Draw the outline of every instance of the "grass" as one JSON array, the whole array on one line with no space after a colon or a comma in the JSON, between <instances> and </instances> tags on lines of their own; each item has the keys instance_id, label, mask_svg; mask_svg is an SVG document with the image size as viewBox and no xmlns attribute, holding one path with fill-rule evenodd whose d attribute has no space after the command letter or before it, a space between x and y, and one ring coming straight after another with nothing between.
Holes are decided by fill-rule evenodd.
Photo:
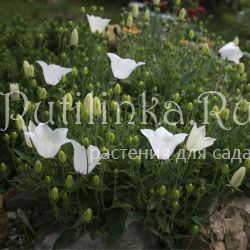
<instances>
[{"instance_id":1,"label":"grass","mask_svg":"<svg viewBox=\"0 0 250 250\"><path fill-rule=\"evenodd\" d=\"M94 4L100 6L104 6L104 11L103 15L112 19L113 20L119 20L118 10L120 6L119 1L111 4L107 1L102 1L98 0L94 1L91 0L91 5L89 0L82 1L78 0L63 0L57 4L50 4L45 0L1 0L0 17L0 24L8 23L14 15L20 15L26 19L33 22L35 24L43 20L48 19L54 18L61 17L68 20L75 19L80 15L80 7L85 6L87 10L91 8L89 7Z\"/></svg>"},{"instance_id":2,"label":"grass","mask_svg":"<svg viewBox=\"0 0 250 250\"><path fill-rule=\"evenodd\" d=\"M18 14L35 25L43 20L45 20L62 17L68 20L73 20L79 18L80 14L80 7L84 6L87 12L91 12L90 9L91 5L104 6L104 11L102 14L103 17L111 18L114 24L115 22L119 22L119 11L121 7L121 1L117 0L110 3L110 0L61 0L61 2L57 4L49 4L47 0L1 0L0 17L0 25L11 21L12 17ZM208 30L222 36L227 41L233 40L235 36L239 36L247 48L247 51L250 51L250 25L248 19L250 16L250 6L246 5L244 9L246 12L245 18L241 17L238 13L227 8L220 8L214 13L214 17L207 22L207 26Z\"/></svg>"}]
</instances>

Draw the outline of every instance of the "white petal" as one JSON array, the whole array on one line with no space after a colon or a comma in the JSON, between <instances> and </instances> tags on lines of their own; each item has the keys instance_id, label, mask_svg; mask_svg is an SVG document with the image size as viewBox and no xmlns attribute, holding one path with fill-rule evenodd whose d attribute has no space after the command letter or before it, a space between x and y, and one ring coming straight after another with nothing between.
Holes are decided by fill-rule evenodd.
<instances>
[{"instance_id":1,"label":"white petal","mask_svg":"<svg viewBox=\"0 0 250 250\"><path fill-rule=\"evenodd\" d=\"M149 129L142 129L140 130L143 135L148 138L150 137L154 137L155 136L155 132L153 130Z\"/></svg>"},{"instance_id":2,"label":"white petal","mask_svg":"<svg viewBox=\"0 0 250 250\"><path fill-rule=\"evenodd\" d=\"M197 125L198 124L194 123L191 131L187 141L186 143L186 147L189 151L193 151L192 150L196 142L197 134Z\"/></svg>"},{"instance_id":3,"label":"white petal","mask_svg":"<svg viewBox=\"0 0 250 250\"><path fill-rule=\"evenodd\" d=\"M173 154L176 147L184 141L187 135L188 134L180 133L182 134L177 134L173 136L171 136L166 139L164 139L164 141L166 144L165 148L167 152L166 157L167 155L167 159L169 159L172 155Z\"/></svg>"},{"instance_id":4,"label":"white petal","mask_svg":"<svg viewBox=\"0 0 250 250\"><path fill-rule=\"evenodd\" d=\"M57 128L59 129L55 129L53 132L52 136L52 140L55 144L59 144L63 145L67 140L68 143L67 135L68 129L64 128Z\"/></svg>"},{"instance_id":5,"label":"white petal","mask_svg":"<svg viewBox=\"0 0 250 250\"><path fill-rule=\"evenodd\" d=\"M156 156L159 160L165 160L169 159L170 153L167 147L167 143L160 139L155 137L150 137L148 139L153 150Z\"/></svg>"},{"instance_id":6,"label":"white petal","mask_svg":"<svg viewBox=\"0 0 250 250\"><path fill-rule=\"evenodd\" d=\"M48 64L46 62L42 61L37 61L37 63L41 66L43 71L46 71L48 66Z\"/></svg>"},{"instance_id":7,"label":"white petal","mask_svg":"<svg viewBox=\"0 0 250 250\"><path fill-rule=\"evenodd\" d=\"M80 144L74 140L70 140L74 149L74 167L76 172L84 175L87 174L88 168L87 157L87 153L85 147L84 147Z\"/></svg>"},{"instance_id":8,"label":"white petal","mask_svg":"<svg viewBox=\"0 0 250 250\"><path fill-rule=\"evenodd\" d=\"M70 68L65 68L58 65L53 64L47 65L45 62L41 61L37 61L42 68L45 80L47 84L52 85L57 85L60 81L62 76L67 74L71 72L73 70Z\"/></svg>"},{"instance_id":9,"label":"white petal","mask_svg":"<svg viewBox=\"0 0 250 250\"><path fill-rule=\"evenodd\" d=\"M215 138L206 137L202 139L199 144L198 143L195 149L195 151L199 151L208 147L212 145L213 145L216 140Z\"/></svg>"},{"instance_id":10,"label":"white petal","mask_svg":"<svg viewBox=\"0 0 250 250\"><path fill-rule=\"evenodd\" d=\"M243 54L238 46L235 45L234 42L231 42L222 47L219 51L220 54L222 59L227 59L227 60L235 62L237 64L239 64L241 56L242 58L243 56Z\"/></svg>"},{"instance_id":11,"label":"white petal","mask_svg":"<svg viewBox=\"0 0 250 250\"><path fill-rule=\"evenodd\" d=\"M138 62L137 65L137 67L140 66L147 64L144 62Z\"/></svg>"},{"instance_id":12,"label":"white petal","mask_svg":"<svg viewBox=\"0 0 250 250\"><path fill-rule=\"evenodd\" d=\"M27 146L31 148L33 147L32 144L32 142L28 135L27 136L28 130L26 126L24 126L23 129L25 140Z\"/></svg>"},{"instance_id":13,"label":"white petal","mask_svg":"<svg viewBox=\"0 0 250 250\"><path fill-rule=\"evenodd\" d=\"M48 126L46 124L40 123L35 129L34 133L38 140L45 141L50 141L52 139L53 135L53 130Z\"/></svg>"},{"instance_id":14,"label":"white petal","mask_svg":"<svg viewBox=\"0 0 250 250\"><path fill-rule=\"evenodd\" d=\"M106 27L109 23L112 20L108 19L104 19L100 17L96 16L90 15L87 14L87 18L90 26L91 32L94 33L97 31L100 33L103 33Z\"/></svg>"},{"instance_id":15,"label":"white petal","mask_svg":"<svg viewBox=\"0 0 250 250\"><path fill-rule=\"evenodd\" d=\"M136 63L134 60L130 59L123 59L113 53L107 53L107 54L111 61L111 66L113 74L115 77L115 78L124 80L124 79L128 78L133 71L138 67L141 65L142 65L146 64L142 62Z\"/></svg>"},{"instance_id":16,"label":"white petal","mask_svg":"<svg viewBox=\"0 0 250 250\"><path fill-rule=\"evenodd\" d=\"M88 162L88 173L90 173L96 166L100 161L101 159L101 153L98 147L90 145L87 150Z\"/></svg>"},{"instance_id":17,"label":"white petal","mask_svg":"<svg viewBox=\"0 0 250 250\"><path fill-rule=\"evenodd\" d=\"M30 120L28 127L28 131L31 132L35 132L35 128L36 128L35 124L31 121Z\"/></svg>"},{"instance_id":18,"label":"white petal","mask_svg":"<svg viewBox=\"0 0 250 250\"><path fill-rule=\"evenodd\" d=\"M155 133L154 131L155 135L155 136L160 137L165 137L172 136L174 135L163 127L159 127L161 128L156 129Z\"/></svg>"},{"instance_id":19,"label":"white petal","mask_svg":"<svg viewBox=\"0 0 250 250\"><path fill-rule=\"evenodd\" d=\"M182 133L180 134L174 135L165 129L165 128L161 127L155 131L147 129L142 129L141 131L144 136L146 136L149 141L152 148L157 158L161 160L166 160L170 158L174 151L176 147L184 141L187 134Z\"/></svg>"},{"instance_id":20,"label":"white petal","mask_svg":"<svg viewBox=\"0 0 250 250\"><path fill-rule=\"evenodd\" d=\"M205 137L205 126L202 126L198 128L197 127L196 123L194 123L194 124L189 137L187 141L186 146L187 150L191 152L195 152L200 151L212 145L216 139L208 137Z\"/></svg>"}]
</instances>

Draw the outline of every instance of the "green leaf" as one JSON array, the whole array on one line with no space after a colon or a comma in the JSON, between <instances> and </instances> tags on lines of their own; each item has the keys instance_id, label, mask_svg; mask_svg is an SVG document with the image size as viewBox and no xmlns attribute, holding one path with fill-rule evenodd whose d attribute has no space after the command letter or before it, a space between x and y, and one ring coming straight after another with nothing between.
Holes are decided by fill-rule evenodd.
<instances>
[{"instance_id":1,"label":"green leaf","mask_svg":"<svg viewBox=\"0 0 250 250\"><path fill-rule=\"evenodd\" d=\"M190 82L192 80L196 73L196 71L192 71L192 72L185 74L180 80L180 84L184 84Z\"/></svg>"},{"instance_id":2,"label":"green leaf","mask_svg":"<svg viewBox=\"0 0 250 250\"><path fill-rule=\"evenodd\" d=\"M134 209L134 207L130 204L123 202L118 202L112 207L115 208L125 208Z\"/></svg>"},{"instance_id":3,"label":"green leaf","mask_svg":"<svg viewBox=\"0 0 250 250\"><path fill-rule=\"evenodd\" d=\"M130 224L134 222L138 222L142 220L143 216L142 215L137 213L138 212L132 211L127 217L125 223L125 230L127 230Z\"/></svg>"},{"instance_id":4,"label":"green leaf","mask_svg":"<svg viewBox=\"0 0 250 250\"><path fill-rule=\"evenodd\" d=\"M77 232L77 229L67 229L61 233L56 240L53 246L53 250L56 249L62 249L68 246L70 242L72 242L73 238L74 240Z\"/></svg>"},{"instance_id":5,"label":"green leaf","mask_svg":"<svg viewBox=\"0 0 250 250\"><path fill-rule=\"evenodd\" d=\"M246 52L243 52L243 55L250 59L250 53Z\"/></svg>"},{"instance_id":6,"label":"green leaf","mask_svg":"<svg viewBox=\"0 0 250 250\"><path fill-rule=\"evenodd\" d=\"M49 224L55 220L55 218L54 214L52 210L48 210L50 211L46 211L35 220L32 224L34 228L39 228L43 225Z\"/></svg>"}]
</instances>

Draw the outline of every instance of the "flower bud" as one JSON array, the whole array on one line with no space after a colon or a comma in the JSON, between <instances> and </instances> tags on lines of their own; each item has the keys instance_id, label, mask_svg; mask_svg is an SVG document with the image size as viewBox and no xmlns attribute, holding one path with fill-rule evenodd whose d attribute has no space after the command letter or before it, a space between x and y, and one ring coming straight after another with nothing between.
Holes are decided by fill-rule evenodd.
<instances>
[{"instance_id":1,"label":"flower bud","mask_svg":"<svg viewBox=\"0 0 250 250\"><path fill-rule=\"evenodd\" d=\"M212 112L211 110L210 115L214 118L216 118L216 114L219 112L219 108L216 104L214 107L213 105Z\"/></svg>"},{"instance_id":2,"label":"flower bud","mask_svg":"<svg viewBox=\"0 0 250 250\"><path fill-rule=\"evenodd\" d=\"M88 112L89 114L90 112L93 107L93 97L92 93L88 93L90 94L87 94L84 100L83 106L83 110Z\"/></svg>"},{"instance_id":3,"label":"flower bud","mask_svg":"<svg viewBox=\"0 0 250 250\"><path fill-rule=\"evenodd\" d=\"M90 145L90 141L89 138L85 137L86 138L83 138L82 142L85 147L88 147Z\"/></svg>"},{"instance_id":4,"label":"flower bud","mask_svg":"<svg viewBox=\"0 0 250 250\"><path fill-rule=\"evenodd\" d=\"M85 66L82 71L83 75L86 76L88 75L89 71L87 66Z\"/></svg>"},{"instance_id":5,"label":"flower bud","mask_svg":"<svg viewBox=\"0 0 250 250\"><path fill-rule=\"evenodd\" d=\"M36 79L32 79L31 83L31 87L34 88L36 88L37 84Z\"/></svg>"},{"instance_id":6,"label":"flower bud","mask_svg":"<svg viewBox=\"0 0 250 250\"><path fill-rule=\"evenodd\" d=\"M114 90L115 94L119 95L121 92L121 88L120 84L116 84L114 88Z\"/></svg>"},{"instance_id":7,"label":"flower bud","mask_svg":"<svg viewBox=\"0 0 250 250\"><path fill-rule=\"evenodd\" d=\"M186 189L188 193L192 193L194 189L194 187L192 183L189 183L186 187Z\"/></svg>"},{"instance_id":8,"label":"flower bud","mask_svg":"<svg viewBox=\"0 0 250 250\"><path fill-rule=\"evenodd\" d=\"M78 44L78 40L79 38L77 29L74 29L71 34L71 46L77 46Z\"/></svg>"},{"instance_id":9,"label":"flower bud","mask_svg":"<svg viewBox=\"0 0 250 250\"><path fill-rule=\"evenodd\" d=\"M50 176L46 176L44 179L45 183L48 185L49 185L53 182L52 181Z\"/></svg>"},{"instance_id":10,"label":"flower bud","mask_svg":"<svg viewBox=\"0 0 250 250\"><path fill-rule=\"evenodd\" d=\"M64 202L68 202L69 198L69 196L67 192L63 192L63 196L62 197Z\"/></svg>"},{"instance_id":11,"label":"flower bud","mask_svg":"<svg viewBox=\"0 0 250 250\"><path fill-rule=\"evenodd\" d=\"M174 190L173 197L174 200L178 200L180 196L180 194L179 190Z\"/></svg>"},{"instance_id":12,"label":"flower bud","mask_svg":"<svg viewBox=\"0 0 250 250\"><path fill-rule=\"evenodd\" d=\"M175 93L174 97L173 95L174 101L178 103L180 100L180 94L179 93Z\"/></svg>"},{"instance_id":13,"label":"flower bud","mask_svg":"<svg viewBox=\"0 0 250 250\"><path fill-rule=\"evenodd\" d=\"M38 90L38 96L41 100L45 100L47 97L47 92L45 88L38 87L37 92Z\"/></svg>"},{"instance_id":14,"label":"flower bud","mask_svg":"<svg viewBox=\"0 0 250 250\"><path fill-rule=\"evenodd\" d=\"M246 169L248 169L249 171L250 167L250 158L249 158L245 160L245 165Z\"/></svg>"},{"instance_id":15,"label":"flower bud","mask_svg":"<svg viewBox=\"0 0 250 250\"><path fill-rule=\"evenodd\" d=\"M27 101L26 104L27 108L27 112L30 112L32 109L32 105L31 101Z\"/></svg>"},{"instance_id":16,"label":"flower bud","mask_svg":"<svg viewBox=\"0 0 250 250\"><path fill-rule=\"evenodd\" d=\"M201 195L205 195L203 194L207 191L206 190L205 186L201 186L199 189L199 194Z\"/></svg>"},{"instance_id":17,"label":"flower bud","mask_svg":"<svg viewBox=\"0 0 250 250\"><path fill-rule=\"evenodd\" d=\"M92 7L91 5L91 9L93 12L97 11L97 7L98 6L94 5Z\"/></svg>"},{"instance_id":18,"label":"flower bud","mask_svg":"<svg viewBox=\"0 0 250 250\"><path fill-rule=\"evenodd\" d=\"M229 119L230 111L228 108L226 108L222 111L221 116L221 118L225 121L227 121Z\"/></svg>"},{"instance_id":19,"label":"flower bud","mask_svg":"<svg viewBox=\"0 0 250 250\"><path fill-rule=\"evenodd\" d=\"M205 55L209 55L210 49L207 43L204 43L201 48L202 49L202 53Z\"/></svg>"},{"instance_id":20,"label":"flower bud","mask_svg":"<svg viewBox=\"0 0 250 250\"><path fill-rule=\"evenodd\" d=\"M72 72L72 74L75 78L78 74L78 71L76 67L73 67Z\"/></svg>"},{"instance_id":21,"label":"flower bud","mask_svg":"<svg viewBox=\"0 0 250 250\"><path fill-rule=\"evenodd\" d=\"M238 46L240 41L239 42L239 38L236 36L233 42L234 42L235 46Z\"/></svg>"},{"instance_id":22,"label":"flower bud","mask_svg":"<svg viewBox=\"0 0 250 250\"><path fill-rule=\"evenodd\" d=\"M156 6L159 6L160 4L160 0L153 0L153 4Z\"/></svg>"},{"instance_id":23,"label":"flower bud","mask_svg":"<svg viewBox=\"0 0 250 250\"><path fill-rule=\"evenodd\" d=\"M151 189L150 190L150 196L152 196L152 198L155 194L155 190L153 188Z\"/></svg>"},{"instance_id":24,"label":"flower bud","mask_svg":"<svg viewBox=\"0 0 250 250\"><path fill-rule=\"evenodd\" d=\"M19 131L22 131L26 128L25 123L22 116L19 114L16 116L16 126Z\"/></svg>"},{"instance_id":25,"label":"flower bud","mask_svg":"<svg viewBox=\"0 0 250 250\"><path fill-rule=\"evenodd\" d=\"M41 173L43 170L43 165L42 164L38 159L35 163L34 169L36 173Z\"/></svg>"},{"instance_id":26,"label":"flower bud","mask_svg":"<svg viewBox=\"0 0 250 250\"><path fill-rule=\"evenodd\" d=\"M131 28L133 25L133 17L131 13L128 14L128 15L126 24L128 28Z\"/></svg>"},{"instance_id":27,"label":"flower bud","mask_svg":"<svg viewBox=\"0 0 250 250\"><path fill-rule=\"evenodd\" d=\"M127 140L128 144L131 144L129 145L133 144L133 137L131 136L129 136Z\"/></svg>"},{"instance_id":28,"label":"flower bud","mask_svg":"<svg viewBox=\"0 0 250 250\"><path fill-rule=\"evenodd\" d=\"M65 183L65 187L69 189L73 186L74 179L73 179L72 175L68 175L66 178Z\"/></svg>"},{"instance_id":29,"label":"flower bud","mask_svg":"<svg viewBox=\"0 0 250 250\"><path fill-rule=\"evenodd\" d=\"M29 62L25 60L23 63L24 76L25 75L27 77L32 77L30 78L34 77L34 67L33 65L28 63Z\"/></svg>"},{"instance_id":30,"label":"flower bud","mask_svg":"<svg viewBox=\"0 0 250 250\"><path fill-rule=\"evenodd\" d=\"M73 98L71 94L72 93L68 93L65 95L66 99L66 109L67 111L71 111L73 106Z\"/></svg>"},{"instance_id":31,"label":"flower bud","mask_svg":"<svg viewBox=\"0 0 250 250\"><path fill-rule=\"evenodd\" d=\"M112 101L111 104L111 110L115 112L116 111L118 111L116 110L120 107L119 106L118 102L114 101Z\"/></svg>"},{"instance_id":32,"label":"flower bud","mask_svg":"<svg viewBox=\"0 0 250 250\"><path fill-rule=\"evenodd\" d=\"M196 225L192 227L192 234L195 235L199 233L199 227Z\"/></svg>"},{"instance_id":33,"label":"flower bud","mask_svg":"<svg viewBox=\"0 0 250 250\"><path fill-rule=\"evenodd\" d=\"M100 99L98 97L94 97L93 101L94 107L93 113L95 117L96 116L97 117L101 115L102 111Z\"/></svg>"},{"instance_id":34,"label":"flower bud","mask_svg":"<svg viewBox=\"0 0 250 250\"><path fill-rule=\"evenodd\" d=\"M181 8L180 12L179 13L179 19L180 21L184 21L186 17L186 13L187 15L186 10L185 8Z\"/></svg>"},{"instance_id":35,"label":"flower bud","mask_svg":"<svg viewBox=\"0 0 250 250\"><path fill-rule=\"evenodd\" d=\"M81 14L85 14L86 10L85 7L82 6L81 9Z\"/></svg>"},{"instance_id":36,"label":"flower bud","mask_svg":"<svg viewBox=\"0 0 250 250\"><path fill-rule=\"evenodd\" d=\"M144 14L144 19L146 22L150 22L150 20L151 14L149 9L146 9L145 13Z\"/></svg>"},{"instance_id":37,"label":"flower bud","mask_svg":"<svg viewBox=\"0 0 250 250\"><path fill-rule=\"evenodd\" d=\"M145 84L144 81L141 80L141 82L140 80L138 84L140 88L143 88Z\"/></svg>"},{"instance_id":38,"label":"flower bud","mask_svg":"<svg viewBox=\"0 0 250 250\"><path fill-rule=\"evenodd\" d=\"M174 201L172 204L172 209L176 211L177 210L179 209L179 202L178 201Z\"/></svg>"},{"instance_id":39,"label":"flower bud","mask_svg":"<svg viewBox=\"0 0 250 250\"><path fill-rule=\"evenodd\" d=\"M59 161L63 164L67 161L67 157L64 152L65 151L60 150L62 151L59 151Z\"/></svg>"},{"instance_id":40,"label":"flower bud","mask_svg":"<svg viewBox=\"0 0 250 250\"><path fill-rule=\"evenodd\" d=\"M249 106L249 104L245 98L241 103L240 106L240 110L245 113L248 112Z\"/></svg>"},{"instance_id":41,"label":"flower bud","mask_svg":"<svg viewBox=\"0 0 250 250\"><path fill-rule=\"evenodd\" d=\"M167 190L165 185L162 185L159 190L160 197L161 196L165 196L167 194Z\"/></svg>"},{"instance_id":42,"label":"flower bud","mask_svg":"<svg viewBox=\"0 0 250 250\"><path fill-rule=\"evenodd\" d=\"M53 187L50 192L50 197L53 201L57 201L59 195L57 187Z\"/></svg>"},{"instance_id":43,"label":"flower bud","mask_svg":"<svg viewBox=\"0 0 250 250\"><path fill-rule=\"evenodd\" d=\"M10 138L8 134L4 134L3 139L5 142L9 142Z\"/></svg>"},{"instance_id":44,"label":"flower bud","mask_svg":"<svg viewBox=\"0 0 250 250\"><path fill-rule=\"evenodd\" d=\"M133 143L136 144L139 142L139 138L136 134L134 137L133 135Z\"/></svg>"},{"instance_id":45,"label":"flower bud","mask_svg":"<svg viewBox=\"0 0 250 250\"><path fill-rule=\"evenodd\" d=\"M175 0L175 5L178 6L180 5L181 1L182 0Z\"/></svg>"},{"instance_id":46,"label":"flower bud","mask_svg":"<svg viewBox=\"0 0 250 250\"><path fill-rule=\"evenodd\" d=\"M85 210L83 214L83 220L87 223L89 223L91 221L92 217L92 210L89 208Z\"/></svg>"},{"instance_id":47,"label":"flower bud","mask_svg":"<svg viewBox=\"0 0 250 250\"><path fill-rule=\"evenodd\" d=\"M222 167L222 171L221 169L223 175L228 175L229 173L229 166L230 165L226 164Z\"/></svg>"},{"instance_id":48,"label":"flower bud","mask_svg":"<svg viewBox=\"0 0 250 250\"><path fill-rule=\"evenodd\" d=\"M11 94L11 100L16 101L18 101L20 97L20 93L18 92L20 92L19 88L19 84L17 83L10 83L10 92L14 92Z\"/></svg>"},{"instance_id":49,"label":"flower bud","mask_svg":"<svg viewBox=\"0 0 250 250\"><path fill-rule=\"evenodd\" d=\"M117 179L119 172L119 171L120 170L116 169L114 171L114 175Z\"/></svg>"},{"instance_id":50,"label":"flower bud","mask_svg":"<svg viewBox=\"0 0 250 250\"><path fill-rule=\"evenodd\" d=\"M14 141L16 141L17 137L18 139L18 135L15 131L11 133L11 139Z\"/></svg>"},{"instance_id":51,"label":"flower bud","mask_svg":"<svg viewBox=\"0 0 250 250\"><path fill-rule=\"evenodd\" d=\"M139 14L139 8L137 3L134 3L132 9L132 14L133 18L137 18Z\"/></svg>"},{"instance_id":52,"label":"flower bud","mask_svg":"<svg viewBox=\"0 0 250 250\"><path fill-rule=\"evenodd\" d=\"M110 143L113 143L115 139L115 137L114 133L109 131L106 136L107 137L107 141Z\"/></svg>"},{"instance_id":53,"label":"flower bud","mask_svg":"<svg viewBox=\"0 0 250 250\"><path fill-rule=\"evenodd\" d=\"M195 34L193 30L190 30L189 33L189 37L191 41L194 37L195 35Z\"/></svg>"},{"instance_id":54,"label":"flower bud","mask_svg":"<svg viewBox=\"0 0 250 250\"><path fill-rule=\"evenodd\" d=\"M137 166L140 166L141 164L141 158L138 154L136 157L135 155L134 161Z\"/></svg>"},{"instance_id":55,"label":"flower bud","mask_svg":"<svg viewBox=\"0 0 250 250\"><path fill-rule=\"evenodd\" d=\"M248 83L246 88L249 93L250 91L250 83Z\"/></svg>"},{"instance_id":56,"label":"flower bud","mask_svg":"<svg viewBox=\"0 0 250 250\"><path fill-rule=\"evenodd\" d=\"M98 175L95 175L92 180L95 187L98 187L100 183L100 180Z\"/></svg>"},{"instance_id":57,"label":"flower bud","mask_svg":"<svg viewBox=\"0 0 250 250\"><path fill-rule=\"evenodd\" d=\"M5 163L1 163L0 167L0 171L1 173L5 173L7 171L7 167Z\"/></svg>"},{"instance_id":58,"label":"flower bud","mask_svg":"<svg viewBox=\"0 0 250 250\"><path fill-rule=\"evenodd\" d=\"M243 73L240 79L242 82L246 82L247 80L247 74L245 73Z\"/></svg>"},{"instance_id":59,"label":"flower bud","mask_svg":"<svg viewBox=\"0 0 250 250\"><path fill-rule=\"evenodd\" d=\"M126 103L127 102L131 103L131 96L129 95L123 95L123 99Z\"/></svg>"},{"instance_id":60,"label":"flower bud","mask_svg":"<svg viewBox=\"0 0 250 250\"><path fill-rule=\"evenodd\" d=\"M193 103L189 102L187 106L187 110L191 112L193 109Z\"/></svg>"},{"instance_id":61,"label":"flower bud","mask_svg":"<svg viewBox=\"0 0 250 250\"><path fill-rule=\"evenodd\" d=\"M239 72L240 74L244 74L245 72L245 67L244 63L240 63L239 66Z\"/></svg>"},{"instance_id":62,"label":"flower bud","mask_svg":"<svg viewBox=\"0 0 250 250\"><path fill-rule=\"evenodd\" d=\"M236 189L241 185L246 173L246 168L244 167L239 168L236 172L235 172L230 181L230 185L234 188Z\"/></svg>"}]
</instances>

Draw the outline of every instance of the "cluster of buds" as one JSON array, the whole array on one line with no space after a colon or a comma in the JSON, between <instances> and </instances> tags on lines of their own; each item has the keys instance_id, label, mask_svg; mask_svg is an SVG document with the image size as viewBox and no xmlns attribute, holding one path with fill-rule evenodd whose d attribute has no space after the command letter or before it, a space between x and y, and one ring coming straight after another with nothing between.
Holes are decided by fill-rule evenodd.
<instances>
[{"instance_id":1,"label":"cluster of buds","mask_svg":"<svg viewBox=\"0 0 250 250\"><path fill-rule=\"evenodd\" d=\"M23 66L24 74L26 77L30 77L31 78L35 76L34 71L34 67L31 63L30 65L29 62L25 60L23 63Z\"/></svg>"}]
</instances>

